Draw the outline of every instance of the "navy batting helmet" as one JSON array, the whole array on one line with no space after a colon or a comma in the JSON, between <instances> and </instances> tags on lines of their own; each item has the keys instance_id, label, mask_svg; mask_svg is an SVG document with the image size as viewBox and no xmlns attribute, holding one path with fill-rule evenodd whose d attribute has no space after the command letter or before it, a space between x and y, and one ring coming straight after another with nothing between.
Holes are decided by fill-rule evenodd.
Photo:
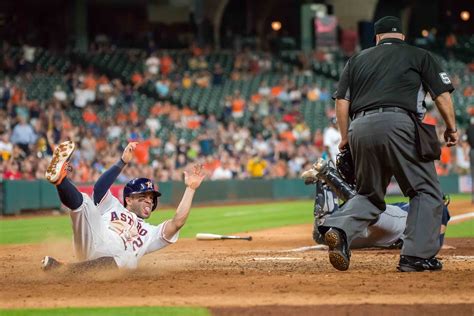
<instances>
[{"instance_id":1,"label":"navy batting helmet","mask_svg":"<svg viewBox=\"0 0 474 316\"><path fill-rule=\"evenodd\" d=\"M129 181L124 187L123 192L124 205L126 208L127 204L126 201L126 197L136 194L149 192L153 192L153 207L152 211L156 209L158 202L158 197L162 195L159 191L155 190L155 185L154 187L153 181L147 178L136 178Z\"/></svg>"}]
</instances>

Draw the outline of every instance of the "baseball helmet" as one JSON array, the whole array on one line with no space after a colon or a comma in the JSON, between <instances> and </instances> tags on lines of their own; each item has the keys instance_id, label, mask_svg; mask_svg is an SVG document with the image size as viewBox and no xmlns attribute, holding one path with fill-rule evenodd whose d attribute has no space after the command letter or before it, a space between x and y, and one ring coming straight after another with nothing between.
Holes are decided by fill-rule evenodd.
<instances>
[{"instance_id":1,"label":"baseball helmet","mask_svg":"<svg viewBox=\"0 0 474 316\"><path fill-rule=\"evenodd\" d=\"M123 198L125 208L127 205L126 201L126 197L136 194L144 193L149 192L153 192L153 205L152 212L156 209L158 203L158 199L161 195L160 191L155 190L155 186L153 183L153 181L147 178L136 178L129 181L125 186L123 190Z\"/></svg>"}]
</instances>

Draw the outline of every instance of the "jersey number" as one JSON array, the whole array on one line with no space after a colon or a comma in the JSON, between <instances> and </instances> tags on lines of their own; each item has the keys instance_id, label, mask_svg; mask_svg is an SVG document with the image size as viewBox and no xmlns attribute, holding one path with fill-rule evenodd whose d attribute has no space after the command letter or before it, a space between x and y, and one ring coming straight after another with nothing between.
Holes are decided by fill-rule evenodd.
<instances>
[{"instance_id":1,"label":"jersey number","mask_svg":"<svg viewBox=\"0 0 474 316\"><path fill-rule=\"evenodd\" d=\"M443 72L438 74L440 75L440 76L444 84L451 84L451 82L447 74L448 73Z\"/></svg>"},{"instance_id":2,"label":"jersey number","mask_svg":"<svg viewBox=\"0 0 474 316\"><path fill-rule=\"evenodd\" d=\"M142 237L138 237L134 242L133 240L133 250L135 251L142 246L143 246L143 242L141 238Z\"/></svg>"}]
</instances>

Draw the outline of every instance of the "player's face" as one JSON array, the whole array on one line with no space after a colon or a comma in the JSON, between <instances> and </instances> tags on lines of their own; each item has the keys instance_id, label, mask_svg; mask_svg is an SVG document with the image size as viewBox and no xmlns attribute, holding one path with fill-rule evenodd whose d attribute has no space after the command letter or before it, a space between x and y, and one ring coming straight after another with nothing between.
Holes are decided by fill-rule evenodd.
<instances>
[{"instance_id":1,"label":"player's face","mask_svg":"<svg viewBox=\"0 0 474 316\"><path fill-rule=\"evenodd\" d=\"M149 218L153 209L153 192L145 192L147 193L142 193L130 196L127 202L127 209L134 213L139 217L145 219Z\"/></svg>"}]
</instances>

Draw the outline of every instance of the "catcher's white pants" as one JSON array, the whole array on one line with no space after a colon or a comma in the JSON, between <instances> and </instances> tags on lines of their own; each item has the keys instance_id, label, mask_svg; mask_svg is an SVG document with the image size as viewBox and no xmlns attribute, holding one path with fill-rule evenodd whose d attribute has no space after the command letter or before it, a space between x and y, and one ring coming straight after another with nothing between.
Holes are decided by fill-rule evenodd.
<instances>
[{"instance_id":1,"label":"catcher's white pants","mask_svg":"<svg viewBox=\"0 0 474 316\"><path fill-rule=\"evenodd\" d=\"M387 204L385 212L381 213L377 222L373 225L368 227L353 240L351 244L351 248L387 247L389 247L399 239L403 238L403 234L406 227L406 222L408 213L397 206Z\"/></svg>"}]
</instances>

